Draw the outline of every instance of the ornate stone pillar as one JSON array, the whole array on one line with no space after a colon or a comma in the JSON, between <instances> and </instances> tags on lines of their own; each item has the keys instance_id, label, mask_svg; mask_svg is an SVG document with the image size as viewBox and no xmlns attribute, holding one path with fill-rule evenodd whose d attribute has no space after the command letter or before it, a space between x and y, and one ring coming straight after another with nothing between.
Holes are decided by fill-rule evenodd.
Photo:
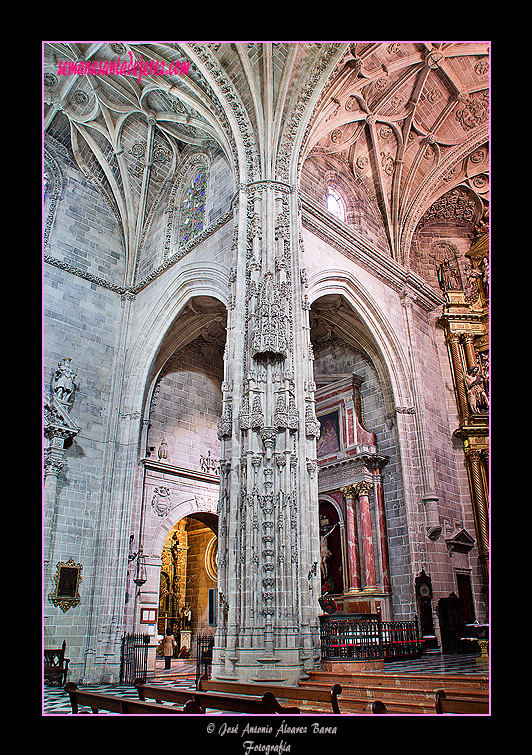
<instances>
[{"instance_id":1,"label":"ornate stone pillar","mask_svg":"<svg viewBox=\"0 0 532 755\"><path fill-rule=\"evenodd\" d=\"M348 591L360 590L361 586L358 552L358 543L355 506L356 494L354 485L350 485L341 489L346 503L346 519L347 541L348 573Z\"/></svg>"},{"instance_id":2,"label":"ornate stone pillar","mask_svg":"<svg viewBox=\"0 0 532 755\"><path fill-rule=\"evenodd\" d=\"M362 481L355 486L355 490L359 500L360 512L360 522L361 526L360 537L362 549L363 581L364 590L374 590L376 586L374 552L369 497L369 493L372 489L372 484L366 481Z\"/></svg>"},{"instance_id":3,"label":"ornate stone pillar","mask_svg":"<svg viewBox=\"0 0 532 755\"><path fill-rule=\"evenodd\" d=\"M319 654L318 620L320 587L319 571L312 567L319 562L319 532L315 439L320 433L314 407L312 356L308 310L299 263L299 229L296 198L288 184L263 180L241 188L233 246L235 257L228 322L222 418L219 427L224 465L228 473L222 476L219 516L219 567L220 617L213 654L213 677L246 680L271 679L293 683L305 676Z\"/></svg>"}]
</instances>

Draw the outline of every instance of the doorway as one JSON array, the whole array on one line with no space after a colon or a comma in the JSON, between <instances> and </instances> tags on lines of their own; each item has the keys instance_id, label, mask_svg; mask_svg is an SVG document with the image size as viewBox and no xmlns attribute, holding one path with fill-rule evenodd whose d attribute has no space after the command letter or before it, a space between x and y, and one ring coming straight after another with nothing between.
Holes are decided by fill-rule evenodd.
<instances>
[{"instance_id":1,"label":"doorway","mask_svg":"<svg viewBox=\"0 0 532 755\"><path fill-rule=\"evenodd\" d=\"M159 591L158 632L161 637L168 628L174 636L177 643L173 653L175 658L185 658L195 657L195 650L198 636L214 633L212 603L217 584L217 530L218 518L214 513L198 512L184 517L177 522L168 533L162 549Z\"/></svg>"}]
</instances>

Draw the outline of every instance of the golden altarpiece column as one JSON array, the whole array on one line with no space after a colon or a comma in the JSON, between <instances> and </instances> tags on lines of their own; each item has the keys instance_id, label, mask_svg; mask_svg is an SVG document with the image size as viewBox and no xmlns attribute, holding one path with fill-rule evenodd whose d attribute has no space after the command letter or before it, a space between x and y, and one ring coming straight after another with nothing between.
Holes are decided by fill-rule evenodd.
<instances>
[{"instance_id":1,"label":"golden altarpiece column","mask_svg":"<svg viewBox=\"0 0 532 755\"><path fill-rule=\"evenodd\" d=\"M489 228L487 214L477 232L477 237L465 256L467 261L464 279L461 283L455 277L454 284L448 285L443 268L440 268L440 284L444 293L445 301L440 324L444 327L458 409L459 425L454 434L463 441L472 500L486 609L488 609L489 561Z\"/></svg>"}]
</instances>

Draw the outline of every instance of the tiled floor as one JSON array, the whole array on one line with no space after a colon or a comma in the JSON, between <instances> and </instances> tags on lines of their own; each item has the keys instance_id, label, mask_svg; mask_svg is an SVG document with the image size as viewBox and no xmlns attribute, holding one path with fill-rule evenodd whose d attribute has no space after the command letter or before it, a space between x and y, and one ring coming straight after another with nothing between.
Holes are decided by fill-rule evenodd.
<instances>
[{"instance_id":1,"label":"tiled floor","mask_svg":"<svg viewBox=\"0 0 532 755\"><path fill-rule=\"evenodd\" d=\"M439 652L429 652L418 659L405 661L389 662L384 663L384 672L392 673L429 674L446 674L461 675L468 674L488 675L488 661L483 659L477 654L466 655L450 654L445 655Z\"/></svg>"},{"instance_id":2,"label":"tiled floor","mask_svg":"<svg viewBox=\"0 0 532 755\"><path fill-rule=\"evenodd\" d=\"M416 660L389 662L384 664L384 673L439 674L446 673L454 675L473 674L488 675L488 663L480 659L478 655L445 655L438 652L431 652ZM173 661L171 671L165 671L162 662L158 661L154 677L149 677L148 681L157 685L187 688L195 688L195 663L188 661ZM71 710L69 696L62 688L44 687L43 704L43 715L71 715ZM87 689L108 694L114 694L136 700L138 696L136 690L130 685L87 685Z\"/></svg>"},{"instance_id":3,"label":"tiled floor","mask_svg":"<svg viewBox=\"0 0 532 755\"><path fill-rule=\"evenodd\" d=\"M149 682L159 686L169 686L183 688L195 688L195 663L183 661L173 661L171 671L165 671L162 662L157 661L155 675L148 678ZM70 697L61 687L44 687L43 704L43 714L71 715ZM137 690L131 685L101 685L85 685L83 688L91 691L118 695L127 699L138 700ZM117 715L119 714L107 713L107 715Z\"/></svg>"}]
</instances>

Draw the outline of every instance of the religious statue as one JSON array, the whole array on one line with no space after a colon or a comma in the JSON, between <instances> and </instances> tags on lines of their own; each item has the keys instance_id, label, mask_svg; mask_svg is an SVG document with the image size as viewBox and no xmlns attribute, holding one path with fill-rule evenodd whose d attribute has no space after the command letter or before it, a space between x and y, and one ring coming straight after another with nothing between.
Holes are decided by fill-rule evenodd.
<instances>
[{"instance_id":1,"label":"religious statue","mask_svg":"<svg viewBox=\"0 0 532 755\"><path fill-rule=\"evenodd\" d=\"M467 279L465 292L468 299L472 299L476 300L479 294L479 281L482 276L482 271L478 268L472 267L469 261L466 264L466 279Z\"/></svg>"},{"instance_id":2,"label":"religious statue","mask_svg":"<svg viewBox=\"0 0 532 755\"><path fill-rule=\"evenodd\" d=\"M451 268L450 261L446 257L437 269L438 280L441 290L445 292L451 290L459 290L461 287L459 276L457 272Z\"/></svg>"},{"instance_id":3,"label":"religious statue","mask_svg":"<svg viewBox=\"0 0 532 755\"><path fill-rule=\"evenodd\" d=\"M478 365L473 365L464 377L469 405L473 413L487 412L489 409L489 400L484 387L484 380Z\"/></svg>"},{"instance_id":4,"label":"religious statue","mask_svg":"<svg viewBox=\"0 0 532 755\"><path fill-rule=\"evenodd\" d=\"M53 378L53 392L61 403L68 403L74 388L74 379L77 373L73 371L70 358L66 358L61 362L59 363Z\"/></svg>"},{"instance_id":5,"label":"religious statue","mask_svg":"<svg viewBox=\"0 0 532 755\"><path fill-rule=\"evenodd\" d=\"M192 612L190 606L186 604L182 607L181 611L182 617L182 629L190 629L192 616Z\"/></svg>"},{"instance_id":6,"label":"religious statue","mask_svg":"<svg viewBox=\"0 0 532 755\"><path fill-rule=\"evenodd\" d=\"M489 367L490 369L489 360L489 352L480 352L480 363L481 361L480 370L482 375L484 386L484 390L489 398Z\"/></svg>"},{"instance_id":7,"label":"religious statue","mask_svg":"<svg viewBox=\"0 0 532 755\"><path fill-rule=\"evenodd\" d=\"M168 446L165 439L163 439L160 444L158 451L158 455L159 459L165 460L168 459Z\"/></svg>"},{"instance_id":8,"label":"religious statue","mask_svg":"<svg viewBox=\"0 0 532 755\"><path fill-rule=\"evenodd\" d=\"M327 542L328 538L338 525L338 523L334 524L330 529L326 529L328 520L322 520L322 525L320 537L320 562L321 574L323 578L327 578L329 573L328 568L328 560L332 554L328 548L328 544Z\"/></svg>"}]
</instances>

